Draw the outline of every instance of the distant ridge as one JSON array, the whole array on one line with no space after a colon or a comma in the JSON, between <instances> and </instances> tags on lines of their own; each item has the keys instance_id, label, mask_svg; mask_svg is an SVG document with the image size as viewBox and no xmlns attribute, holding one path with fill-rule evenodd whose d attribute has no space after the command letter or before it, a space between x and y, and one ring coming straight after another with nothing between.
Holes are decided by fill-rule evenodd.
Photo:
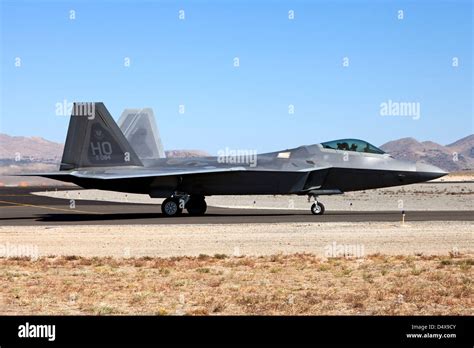
<instances>
[{"instance_id":1,"label":"distant ridge","mask_svg":"<svg viewBox=\"0 0 474 348\"><path fill-rule=\"evenodd\" d=\"M426 141L420 142L413 138L404 138L388 142L381 146L380 148L394 157L398 159L402 159L412 161L422 161L434 165L451 172L457 171L474 170L474 134L471 134L448 145L444 146L431 141Z\"/></svg>"},{"instance_id":2,"label":"distant ridge","mask_svg":"<svg viewBox=\"0 0 474 348\"><path fill-rule=\"evenodd\" d=\"M27 160L29 159L33 160L34 159L50 161L60 161L64 145L62 144L50 141L40 137L9 136L9 135L0 133L0 159L23 159Z\"/></svg>"}]
</instances>

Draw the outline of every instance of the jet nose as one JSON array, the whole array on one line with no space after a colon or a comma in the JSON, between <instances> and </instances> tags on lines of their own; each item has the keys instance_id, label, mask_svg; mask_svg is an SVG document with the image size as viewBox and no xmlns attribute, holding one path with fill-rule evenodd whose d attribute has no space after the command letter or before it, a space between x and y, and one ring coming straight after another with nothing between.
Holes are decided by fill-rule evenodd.
<instances>
[{"instance_id":1,"label":"jet nose","mask_svg":"<svg viewBox=\"0 0 474 348\"><path fill-rule=\"evenodd\" d=\"M423 177L426 181L431 180L447 175L449 173L437 167L436 166L420 162L416 162L416 170L418 174L418 175L423 176Z\"/></svg>"}]
</instances>

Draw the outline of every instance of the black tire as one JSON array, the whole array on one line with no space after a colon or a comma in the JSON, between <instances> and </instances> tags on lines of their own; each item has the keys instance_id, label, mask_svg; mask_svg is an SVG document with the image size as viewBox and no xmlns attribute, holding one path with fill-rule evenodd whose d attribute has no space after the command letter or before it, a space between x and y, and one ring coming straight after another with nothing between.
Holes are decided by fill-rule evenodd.
<instances>
[{"instance_id":1,"label":"black tire","mask_svg":"<svg viewBox=\"0 0 474 348\"><path fill-rule=\"evenodd\" d=\"M207 209L207 204L203 196L191 196L185 207L188 212L189 215L197 216L202 215L204 215Z\"/></svg>"},{"instance_id":2,"label":"black tire","mask_svg":"<svg viewBox=\"0 0 474 348\"><path fill-rule=\"evenodd\" d=\"M180 203L178 198L169 198L165 199L161 205L161 209L163 214L167 217L171 217L180 215L182 212L182 208L180 208Z\"/></svg>"},{"instance_id":3,"label":"black tire","mask_svg":"<svg viewBox=\"0 0 474 348\"><path fill-rule=\"evenodd\" d=\"M325 208L323 204L319 202L315 202L317 203L313 203L312 207L311 205L311 210L312 214L317 215L323 215L325 211Z\"/></svg>"}]
</instances>

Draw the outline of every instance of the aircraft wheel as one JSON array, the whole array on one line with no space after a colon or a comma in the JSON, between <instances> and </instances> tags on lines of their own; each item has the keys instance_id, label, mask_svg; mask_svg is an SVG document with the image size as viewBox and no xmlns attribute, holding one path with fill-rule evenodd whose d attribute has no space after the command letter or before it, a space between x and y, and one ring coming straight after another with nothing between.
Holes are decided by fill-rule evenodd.
<instances>
[{"instance_id":1,"label":"aircraft wheel","mask_svg":"<svg viewBox=\"0 0 474 348\"><path fill-rule=\"evenodd\" d=\"M324 214L325 210L325 208L323 204L319 202L317 202L312 204L311 209L312 214L316 215L320 215Z\"/></svg>"},{"instance_id":2,"label":"aircraft wheel","mask_svg":"<svg viewBox=\"0 0 474 348\"><path fill-rule=\"evenodd\" d=\"M163 214L168 217L171 217L176 216L182 213L182 208L180 208L180 204L179 199L172 197L174 198L169 198L165 199L161 205L161 209Z\"/></svg>"},{"instance_id":3,"label":"aircraft wheel","mask_svg":"<svg viewBox=\"0 0 474 348\"><path fill-rule=\"evenodd\" d=\"M207 204L203 196L191 196L189 200L186 204L186 208L189 214L195 216L200 215L204 215L207 209Z\"/></svg>"}]
</instances>

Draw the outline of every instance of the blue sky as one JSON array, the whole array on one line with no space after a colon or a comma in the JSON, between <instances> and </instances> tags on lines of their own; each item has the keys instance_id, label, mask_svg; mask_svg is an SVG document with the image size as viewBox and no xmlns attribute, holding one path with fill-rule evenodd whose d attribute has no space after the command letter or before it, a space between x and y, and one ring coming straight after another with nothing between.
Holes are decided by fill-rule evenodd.
<instances>
[{"instance_id":1,"label":"blue sky","mask_svg":"<svg viewBox=\"0 0 474 348\"><path fill-rule=\"evenodd\" d=\"M40 136L64 143L69 117L56 115L56 104L65 101L103 101L116 120L125 107L153 107L166 149L195 148L215 153L224 147L254 149L263 152L346 137L363 138L377 146L389 140L408 136L447 144L473 132L473 6L470 0L437 1L199 1L35 1L1 0L1 85L0 132L12 135ZM388 101L420 103L420 117L380 116L380 104ZM185 11L185 21L178 18L180 9ZM294 10L295 19L288 19L288 10ZM240 67L233 66L235 56L240 59ZM124 67L125 57L130 57L130 67ZM349 66L343 67L343 57L349 58ZM185 114L179 114L179 105L185 105ZM457 57L459 66L452 67L453 57ZM397 19L399 10L403 10L404 19ZM289 114L289 104L294 105L294 114ZM75 19L70 19L70 10L75 10ZM21 59L21 67L15 66L17 57Z\"/></svg>"}]
</instances>

